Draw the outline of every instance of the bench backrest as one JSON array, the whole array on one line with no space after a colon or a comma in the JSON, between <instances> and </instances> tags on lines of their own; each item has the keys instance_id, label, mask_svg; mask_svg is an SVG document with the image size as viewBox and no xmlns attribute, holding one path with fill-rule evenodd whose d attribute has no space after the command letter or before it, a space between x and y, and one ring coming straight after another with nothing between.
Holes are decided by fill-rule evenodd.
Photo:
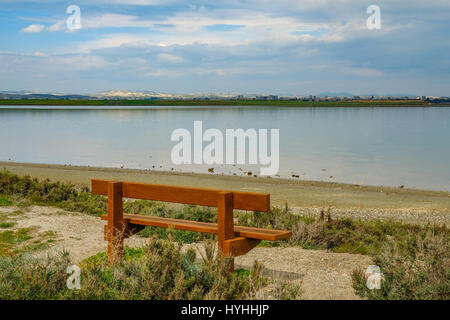
<instances>
[{"instance_id":1,"label":"bench backrest","mask_svg":"<svg viewBox=\"0 0 450 320\"><path fill-rule=\"evenodd\" d=\"M270 195L257 193L199 188L194 188L162 185L156 184L149 184L130 182L122 182L122 196L126 198L130 198L159 201L198 205L204 206L217 207L221 195L225 192L233 194L232 199L233 203L232 208L236 209L266 212L270 212ZM102 180L92 180L92 194L108 195L108 183L114 181Z\"/></svg>"}]
</instances>

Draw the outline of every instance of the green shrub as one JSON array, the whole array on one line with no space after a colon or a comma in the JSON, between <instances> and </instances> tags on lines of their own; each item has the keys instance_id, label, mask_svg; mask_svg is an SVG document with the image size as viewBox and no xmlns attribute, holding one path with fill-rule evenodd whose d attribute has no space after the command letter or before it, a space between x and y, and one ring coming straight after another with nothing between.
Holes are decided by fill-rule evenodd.
<instances>
[{"instance_id":1,"label":"green shrub","mask_svg":"<svg viewBox=\"0 0 450 320\"><path fill-rule=\"evenodd\" d=\"M12 201L5 195L0 195L0 207L3 206L10 206L12 205Z\"/></svg>"},{"instance_id":2,"label":"green shrub","mask_svg":"<svg viewBox=\"0 0 450 320\"><path fill-rule=\"evenodd\" d=\"M378 253L385 242L389 239L399 242L405 242L409 234L425 235L430 230L437 234L448 235L449 233L447 226L416 225L406 224L398 221L364 220L345 218L332 218L329 210L322 210L320 217L306 216L295 214L286 206L282 208L272 208L270 213L248 212L241 213L238 217L238 223L252 227L271 228L288 230L292 230L292 236L283 242L289 245L299 245L306 249L326 249L335 252L342 252L355 253L369 255L374 255ZM264 245L277 245L277 242L269 242Z\"/></svg>"},{"instance_id":3,"label":"green shrub","mask_svg":"<svg viewBox=\"0 0 450 320\"><path fill-rule=\"evenodd\" d=\"M97 214L105 213L107 208L107 202L105 197L91 194L88 188L77 188L72 184L68 184L46 180L40 181L36 178L32 178L28 176L20 177L6 170L0 171L0 194L6 195L10 197L20 199L24 199L30 203L41 205L49 205L65 209L66 210L86 213Z\"/></svg>"},{"instance_id":4,"label":"green shrub","mask_svg":"<svg viewBox=\"0 0 450 320\"><path fill-rule=\"evenodd\" d=\"M0 222L0 228L10 228L14 226L14 223L12 222Z\"/></svg>"},{"instance_id":5,"label":"green shrub","mask_svg":"<svg viewBox=\"0 0 450 320\"><path fill-rule=\"evenodd\" d=\"M15 257L0 257L0 299L142 299L146 300L165 299L241 299L254 297L262 289L261 285L265 283L260 277L258 268L251 272L240 271L233 273L228 272L229 261L215 258L209 255L202 261L196 261L196 254L192 249L182 253L179 246L171 241L151 239L148 245L141 249L125 249L125 258L118 264L111 266L107 264L105 252L84 260L80 265L81 269L81 290L69 290L66 286L67 276L66 269L71 263L67 251L55 256L48 256L44 258L37 258L23 255ZM284 285L283 289L292 291L292 287ZM285 296L291 296L288 292Z\"/></svg>"},{"instance_id":6,"label":"green shrub","mask_svg":"<svg viewBox=\"0 0 450 320\"><path fill-rule=\"evenodd\" d=\"M379 266L383 274L383 279L381 289L369 290L366 286L366 279L362 270L355 270L352 276L354 289L360 296L372 299L384 300L389 299L401 300L422 299L430 299L435 300L439 299L450 300L450 248L449 235L439 234L430 231L425 234L420 234L408 233L405 242L397 242L393 240L387 241L383 246L381 251L376 255L374 260L375 264Z\"/></svg>"},{"instance_id":7,"label":"green shrub","mask_svg":"<svg viewBox=\"0 0 450 320\"><path fill-rule=\"evenodd\" d=\"M71 294L65 289L67 276L66 269L70 264L69 254L63 253L57 256L44 258L33 258L30 256L0 257L0 300L15 299L21 299L25 300L32 299L58 299L65 294Z\"/></svg>"}]
</instances>

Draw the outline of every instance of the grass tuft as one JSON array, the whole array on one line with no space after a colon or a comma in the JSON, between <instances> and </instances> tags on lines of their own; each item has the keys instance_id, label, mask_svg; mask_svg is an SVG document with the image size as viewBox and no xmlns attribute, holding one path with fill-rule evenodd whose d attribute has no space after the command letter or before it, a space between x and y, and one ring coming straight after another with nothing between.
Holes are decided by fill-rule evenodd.
<instances>
[{"instance_id":1,"label":"grass tuft","mask_svg":"<svg viewBox=\"0 0 450 320\"><path fill-rule=\"evenodd\" d=\"M5 195L0 195L0 207L3 206L10 206L12 205L12 201Z\"/></svg>"},{"instance_id":2,"label":"grass tuft","mask_svg":"<svg viewBox=\"0 0 450 320\"><path fill-rule=\"evenodd\" d=\"M14 223L12 222L0 222L0 228L10 228L14 226Z\"/></svg>"},{"instance_id":3,"label":"grass tuft","mask_svg":"<svg viewBox=\"0 0 450 320\"><path fill-rule=\"evenodd\" d=\"M32 238L30 234L31 229L27 228L22 228L17 230L12 230L0 231L0 256L10 256L15 254L19 251L18 246L24 242Z\"/></svg>"}]
</instances>

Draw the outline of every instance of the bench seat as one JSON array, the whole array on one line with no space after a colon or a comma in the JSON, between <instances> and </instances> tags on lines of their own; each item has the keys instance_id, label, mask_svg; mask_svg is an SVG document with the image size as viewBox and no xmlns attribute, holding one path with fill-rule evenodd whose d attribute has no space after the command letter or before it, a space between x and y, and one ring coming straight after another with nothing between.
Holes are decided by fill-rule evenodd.
<instances>
[{"instance_id":1,"label":"bench seat","mask_svg":"<svg viewBox=\"0 0 450 320\"><path fill-rule=\"evenodd\" d=\"M124 222L126 223L140 225L151 226L167 228L171 226L178 230L192 231L217 234L218 232L218 228L216 223L201 222L178 219L128 214L123 214ZM288 231L272 229L267 229L239 226L234 226L235 237L240 237L263 240L274 241L285 239L290 237L292 233ZM101 215L102 220L107 220L107 215Z\"/></svg>"}]
</instances>

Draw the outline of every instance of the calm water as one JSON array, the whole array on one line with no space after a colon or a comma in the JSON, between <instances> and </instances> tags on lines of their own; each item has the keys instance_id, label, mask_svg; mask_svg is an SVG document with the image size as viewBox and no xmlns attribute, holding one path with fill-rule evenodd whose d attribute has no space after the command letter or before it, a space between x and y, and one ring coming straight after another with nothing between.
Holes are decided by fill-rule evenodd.
<instances>
[{"instance_id":1,"label":"calm water","mask_svg":"<svg viewBox=\"0 0 450 320\"><path fill-rule=\"evenodd\" d=\"M299 175L300 179L344 182L377 185L401 186L450 191L450 107L347 108L218 107L202 108L181 107L173 108L130 109L124 108L97 109L57 107L49 109L34 108L0 107L0 161L8 161L118 167L165 170L196 172L207 172L208 165L175 166L170 161L171 148L177 143L169 141L172 131L177 128L188 128L192 133L194 120L202 120L204 129L217 128L224 132L226 128L280 128L280 176L285 177ZM222 165L214 167L216 173L241 175L248 169L259 175L259 166Z\"/></svg>"}]
</instances>

